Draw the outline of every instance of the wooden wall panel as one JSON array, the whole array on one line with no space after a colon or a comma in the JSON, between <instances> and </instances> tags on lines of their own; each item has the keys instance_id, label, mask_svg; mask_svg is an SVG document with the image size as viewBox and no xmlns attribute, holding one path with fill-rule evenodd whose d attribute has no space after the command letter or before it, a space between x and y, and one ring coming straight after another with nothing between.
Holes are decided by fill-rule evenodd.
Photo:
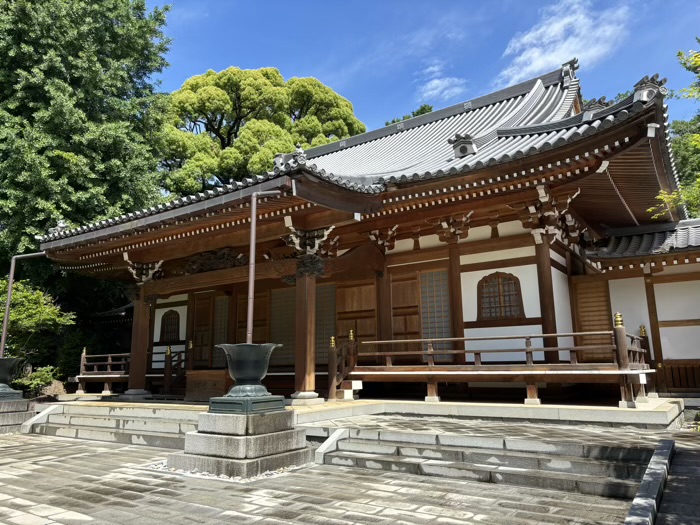
<instances>
[{"instance_id":1,"label":"wooden wall panel","mask_svg":"<svg viewBox=\"0 0 700 525\"><path fill-rule=\"evenodd\" d=\"M255 293L253 324L253 343L257 344L261 344L269 342L269 326L270 308L269 291ZM246 339L247 306L247 294L238 294L237 305L236 341L239 343L245 343Z\"/></svg>"},{"instance_id":2,"label":"wooden wall panel","mask_svg":"<svg viewBox=\"0 0 700 525\"><path fill-rule=\"evenodd\" d=\"M346 341L350 330L353 330L357 340L372 340L377 338L376 302L375 281L357 281L338 284L336 288L336 309L337 313L336 324L336 334L338 342Z\"/></svg>"},{"instance_id":3,"label":"wooden wall panel","mask_svg":"<svg viewBox=\"0 0 700 525\"><path fill-rule=\"evenodd\" d=\"M590 280L573 282L573 289L576 299L575 303L576 313L576 325L575 329L577 332L602 331L612 330L612 318L608 285L607 281ZM613 360L610 353L579 352L578 358L579 362L609 362ZM586 336L578 339L577 344L587 345L604 344L610 344L611 339L607 336Z\"/></svg>"}]
</instances>

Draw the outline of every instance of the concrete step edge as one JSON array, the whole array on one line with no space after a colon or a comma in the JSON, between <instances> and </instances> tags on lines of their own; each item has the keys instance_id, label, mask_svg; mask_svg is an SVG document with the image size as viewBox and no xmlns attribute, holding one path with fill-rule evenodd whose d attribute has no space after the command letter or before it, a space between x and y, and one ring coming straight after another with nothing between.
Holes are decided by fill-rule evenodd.
<instances>
[{"instance_id":1,"label":"concrete step edge","mask_svg":"<svg viewBox=\"0 0 700 525\"><path fill-rule=\"evenodd\" d=\"M459 452L488 453L510 457L517 457L528 458L535 457L539 459L543 457L542 452L534 452L492 448L482 447L464 447L453 445L434 445L393 441L375 440L355 438L352 437L338 442L340 448L343 444L374 445L399 448L415 448L421 450L444 450L450 452ZM566 461L587 462L603 465L616 465L633 466L642 468L646 468L647 463L640 461L627 461L616 459L591 458L583 456L570 456L559 454L552 455L558 460ZM396 456L402 456L397 453Z\"/></svg>"},{"instance_id":2,"label":"concrete step edge","mask_svg":"<svg viewBox=\"0 0 700 525\"><path fill-rule=\"evenodd\" d=\"M34 428L34 433L40 433L35 431L45 428L51 428L75 430L76 432L80 431L99 432L119 434L147 435L157 437L172 437L185 440L185 433L174 433L150 431L130 430L126 429L98 427L71 425L63 425L48 423L39 423Z\"/></svg>"},{"instance_id":3,"label":"concrete step edge","mask_svg":"<svg viewBox=\"0 0 700 525\"><path fill-rule=\"evenodd\" d=\"M57 419L68 418L94 419L97 420L107 420L149 422L163 422L177 424L197 424L197 420L183 419L174 419L158 417L126 416L102 415L61 413L63 414L49 414L49 421L53 418Z\"/></svg>"}]
</instances>

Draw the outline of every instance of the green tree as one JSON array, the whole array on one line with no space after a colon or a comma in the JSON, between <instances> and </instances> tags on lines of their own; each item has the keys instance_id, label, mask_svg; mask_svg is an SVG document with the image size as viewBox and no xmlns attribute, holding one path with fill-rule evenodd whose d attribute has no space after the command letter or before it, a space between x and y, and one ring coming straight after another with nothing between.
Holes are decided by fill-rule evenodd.
<instances>
[{"instance_id":1,"label":"green tree","mask_svg":"<svg viewBox=\"0 0 700 525\"><path fill-rule=\"evenodd\" d=\"M169 44L162 31L167 9L147 9L145 0L2 0L0 12L0 253L6 261L10 254L36 249L35 235L44 234L62 218L74 226L147 206L159 199L158 153L155 149L155 139L163 124L165 103L156 93L151 77L166 66L164 56Z\"/></svg>"},{"instance_id":2,"label":"green tree","mask_svg":"<svg viewBox=\"0 0 700 525\"><path fill-rule=\"evenodd\" d=\"M210 70L204 74L190 78L170 97L170 117L163 134L163 148L165 152L162 166L166 172L165 187L174 194L186 194L200 191L272 169L275 154L291 152L297 143L305 147L316 146L364 132L366 127L355 117L352 104L315 78L291 78L287 82L276 68L244 70L231 67L218 73Z\"/></svg>"},{"instance_id":3,"label":"green tree","mask_svg":"<svg viewBox=\"0 0 700 525\"><path fill-rule=\"evenodd\" d=\"M411 113L404 116L400 118L395 118L389 121L386 121L385 124L387 126L419 116L425 114L433 112L433 106L429 104L423 104L418 108Z\"/></svg>"},{"instance_id":4,"label":"green tree","mask_svg":"<svg viewBox=\"0 0 700 525\"><path fill-rule=\"evenodd\" d=\"M42 365L51 358L46 355L63 328L74 324L74 314L62 311L51 296L34 287L26 281L16 281L13 286L13 291L6 349L9 356L25 358L29 362L35 365ZM7 279L0 279L0 297L6 297L8 283ZM4 317L4 307L0 312L0 322Z\"/></svg>"},{"instance_id":5,"label":"green tree","mask_svg":"<svg viewBox=\"0 0 700 525\"><path fill-rule=\"evenodd\" d=\"M690 217L700 217L700 113L688 121L674 121L671 126L672 137L671 142L679 177L680 189L672 193L661 192L657 198L661 202L649 210L657 213L658 217L662 215L667 205L685 205ZM696 75L695 81L687 88L680 91L680 96L700 101L700 52L692 50L686 53L678 52L679 63L687 70ZM696 38L698 42L700 45L700 38Z\"/></svg>"}]
</instances>

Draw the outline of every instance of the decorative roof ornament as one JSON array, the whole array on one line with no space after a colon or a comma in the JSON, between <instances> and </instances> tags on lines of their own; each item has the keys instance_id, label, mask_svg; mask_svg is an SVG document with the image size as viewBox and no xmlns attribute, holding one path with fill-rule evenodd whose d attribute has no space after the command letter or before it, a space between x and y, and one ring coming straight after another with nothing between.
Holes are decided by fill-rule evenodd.
<instances>
[{"instance_id":1,"label":"decorative roof ornament","mask_svg":"<svg viewBox=\"0 0 700 525\"><path fill-rule=\"evenodd\" d=\"M462 135L457 132L453 138L448 139L448 144L453 146L455 159L464 157L468 155L474 154L479 150L473 139L469 134Z\"/></svg>"},{"instance_id":2,"label":"decorative roof ornament","mask_svg":"<svg viewBox=\"0 0 700 525\"><path fill-rule=\"evenodd\" d=\"M605 96L598 99L594 98L585 102L583 106L583 111L593 111L591 112L599 111L608 107L615 103L612 101L607 101Z\"/></svg>"},{"instance_id":3,"label":"decorative roof ornament","mask_svg":"<svg viewBox=\"0 0 700 525\"><path fill-rule=\"evenodd\" d=\"M305 153L301 145L302 144L297 143L296 145L296 149L293 155L294 160L299 164L302 165L306 164L307 158Z\"/></svg>"},{"instance_id":4,"label":"decorative roof ornament","mask_svg":"<svg viewBox=\"0 0 700 525\"><path fill-rule=\"evenodd\" d=\"M572 79L576 78L575 71L579 68L578 59L575 57L569 61L561 65L562 79L564 88L568 88L570 84Z\"/></svg>"},{"instance_id":5,"label":"decorative roof ornament","mask_svg":"<svg viewBox=\"0 0 700 525\"><path fill-rule=\"evenodd\" d=\"M48 229L49 236L51 236L59 234L68 229L68 226L65 220L59 220L56 226Z\"/></svg>"},{"instance_id":6,"label":"decorative roof ornament","mask_svg":"<svg viewBox=\"0 0 700 525\"><path fill-rule=\"evenodd\" d=\"M644 77L634 85L634 102L640 101L643 102L647 102L652 99L657 91L663 96L668 95L668 89L664 86L667 82L667 78L660 79L658 73L651 77L647 76Z\"/></svg>"}]
</instances>

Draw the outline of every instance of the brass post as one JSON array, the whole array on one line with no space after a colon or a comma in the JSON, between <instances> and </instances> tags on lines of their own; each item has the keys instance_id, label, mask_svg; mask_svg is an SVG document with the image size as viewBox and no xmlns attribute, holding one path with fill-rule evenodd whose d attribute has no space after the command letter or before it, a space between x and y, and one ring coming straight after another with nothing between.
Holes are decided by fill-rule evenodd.
<instances>
[{"instance_id":1,"label":"brass post","mask_svg":"<svg viewBox=\"0 0 700 525\"><path fill-rule=\"evenodd\" d=\"M335 400L337 393L337 370L338 366L337 359L336 341L334 336L330 336L330 346L328 354L328 400Z\"/></svg>"},{"instance_id":2,"label":"brass post","mask_svg":"<svg viewBox=\"0 0 700 525\"><path fill-rule=\"evenodd\" d=\"M622 314L620 312L616 312L614 316L614 327L622 327L624 326Z\"/></svg>"},{"instance_id":3,"label":"brass post","mask_svg":"<svg viewBox=\"0 0 700 525\"><path fill-rule=\"evenodd\" d=\"M639 328L640 336L641 337L647 337L647 331L645 325L641 324Z\"/></svg>"},{"instance_id":4,"label":"brass post","mask_svg":"<svg viewBox=\"0 0 700 525\"><path fill-rule=\"evenodd\" d=\"M354 331L351 329L350 328L349 335L349 341L354 341L355 337L354 336Z\"/></svg>"}]
</instances>

